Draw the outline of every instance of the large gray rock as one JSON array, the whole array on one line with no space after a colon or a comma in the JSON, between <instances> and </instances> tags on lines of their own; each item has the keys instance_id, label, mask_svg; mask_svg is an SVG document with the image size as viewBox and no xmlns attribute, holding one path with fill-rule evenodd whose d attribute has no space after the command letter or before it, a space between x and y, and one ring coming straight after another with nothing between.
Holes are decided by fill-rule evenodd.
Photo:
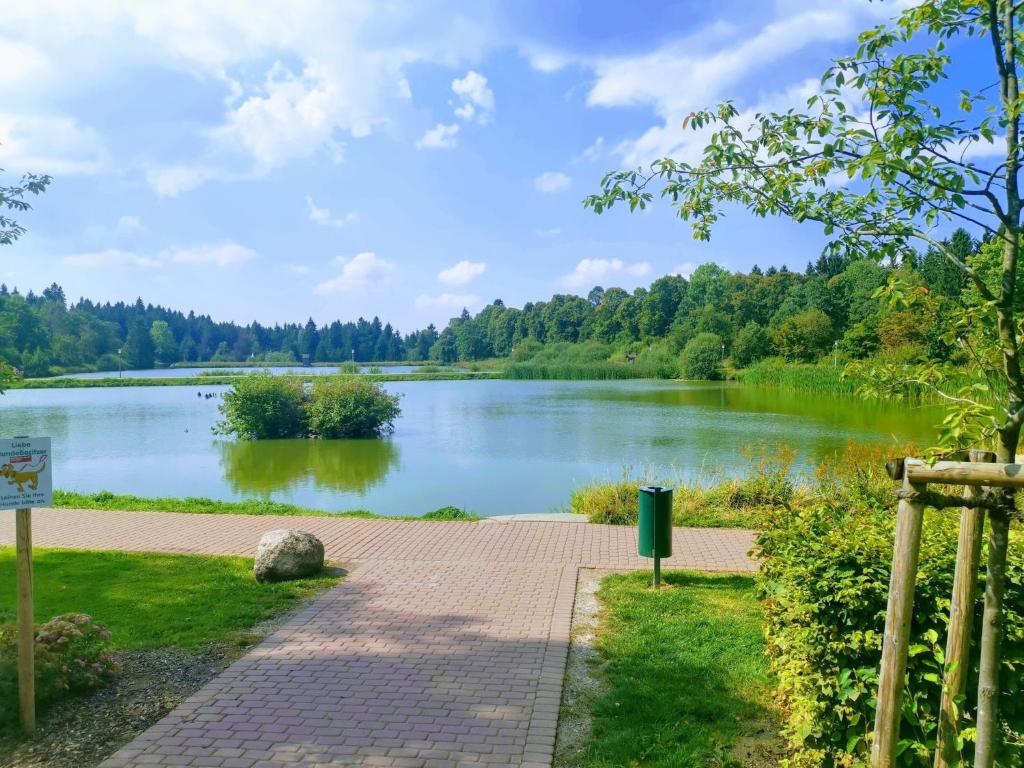
<instances>
[{"instance_id":1,"label":"large gray rock","mask_svg":"<svg viewBox=\"0 0 1024 768\"><path fill-rule=\"evenodd\" d=\"M309 533L297 530L281 529L266 533L260 540L255 557L254 568L255 577L258 582L291 580L314 575L322 569L324 564L324 546L316 537Z\"/></svg>"}]
</instances>

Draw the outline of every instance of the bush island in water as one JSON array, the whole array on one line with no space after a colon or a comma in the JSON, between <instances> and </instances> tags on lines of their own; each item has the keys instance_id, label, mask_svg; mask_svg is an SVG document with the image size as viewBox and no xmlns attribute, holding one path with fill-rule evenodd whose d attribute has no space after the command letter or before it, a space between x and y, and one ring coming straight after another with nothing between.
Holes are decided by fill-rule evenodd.
<instances>
[{"instance_id":1,"label":"bush island in water","mask_svg":"<svg viewBox=\"0 0 1024 768\"><path fill-rule=\"evenodd\" d=\"M393 431L395 419L400 415L399 396L388 394L379 383L348 377L328 377L315 381L309 389L298 379L267 374L253 374L236 381L232 390L224 395L220 408L222 419L214 428L215 433L247 440L317 437L329 439L378 437Z\"/></svg>"}]
</instances>

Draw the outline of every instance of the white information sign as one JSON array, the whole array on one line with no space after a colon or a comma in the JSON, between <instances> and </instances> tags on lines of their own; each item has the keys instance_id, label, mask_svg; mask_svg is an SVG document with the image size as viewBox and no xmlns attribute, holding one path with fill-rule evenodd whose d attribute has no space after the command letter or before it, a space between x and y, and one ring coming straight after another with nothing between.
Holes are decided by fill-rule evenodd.
<instances>
[{"instance_id":1,"label":"white information sign","mask_svg":"<svg viewBox=\"0 0 1024 768\"><path fill-rule=\"evenodd\" d=\"M32 508L50 506L52 501L51 439L47 437L0 439L0 509Z\"/></svg>"}]
</instances>

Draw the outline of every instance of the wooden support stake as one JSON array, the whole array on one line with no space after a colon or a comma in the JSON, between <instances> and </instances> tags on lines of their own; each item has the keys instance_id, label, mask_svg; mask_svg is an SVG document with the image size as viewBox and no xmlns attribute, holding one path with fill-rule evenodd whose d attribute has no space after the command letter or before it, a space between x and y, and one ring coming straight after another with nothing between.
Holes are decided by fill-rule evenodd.
<instances>
[{"instance_id":1,"label":"wooden support stake","mask_svg":"<svg viewBox=\"0 0 1024 768\"><path fill-rule=\"evenodd\" d=\"M33 608L31 508L18 508L16 512L17 611L18 629L18 680L20 719L24 731L29 734L34 734L36 726L34 652L34 612Z\"/></svg>"},{"instance_id":2,"label":"wooden support stake","mask_svg":"<svg viewBox=\"0 0 1024 768\"><path fill-rule=\"evenodd\" d=\"M893 768L896 764L903 691L923 521L924 503L916 499L916 494L925 490L925 486L912 484L904 478L903 489L898 507L893 559L882 652L871 764L876 768Z\"/></svg>"},{"instance_id":3,"label":"wooden support stake","mask_svg":"<svg viewBox=\"0 0 1024 768\"><path fill-rule=\"evenodd\" d=\"M970 500L978 498L982 493L981 487L967 485L964 491L966 505L962 508L945 656L945 668L934 763L934 768L949 768L960 764L958 736L963 716L963 704L956 701L965 694L969 664L975 600L985 520L985 510L970 505ZM971 462L995 462L995 453L982 451L970 451Z\"/></svg>"},{"instance_id":4,"label":"wooden support stake","mask_svg":"<svg viewBox=\"0 0 1024 768\"><path fill-rule=\"evenodd\" d=\"M975 768L993 768L997 739L1000 652L1003 618L1002 614L1009 535L1010 517L1008 510L992 510L990 514L990 531L988 541L986 584L980 651L975 759Z\"/></svg>"}]
</instances>

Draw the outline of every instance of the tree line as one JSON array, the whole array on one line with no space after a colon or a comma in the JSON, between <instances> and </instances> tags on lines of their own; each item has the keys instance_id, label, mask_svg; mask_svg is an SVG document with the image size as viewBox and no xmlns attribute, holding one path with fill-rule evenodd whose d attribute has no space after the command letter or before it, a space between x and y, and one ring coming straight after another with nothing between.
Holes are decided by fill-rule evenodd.
<instances>
[{"instance_id":1,"label":"tree line","mask_svg":"<svg viewBox=\"0 0 1024 768\"><path fill-rule=\"evenodd\" d=\"M893 263L835 253L824 254L800 273L783 268L752 268L749 273L731 272L714 263L700 265L688 278L670 274L632 292L616 287L594 287L587 296L556 295L546 302L526 303L520 310L496 301L473 316L466 312L451 320L430 352L441 363L509 356L527 361L544 344L592 342L623 359L646 361L678 372L678 356L690 345L694 357L713 362L728 358L739 368L773 355L795 362L813 362L828 355L847 360L883 355L897 360L946 359L957 353L948 336L951 310L965 301L976 302L962 272L933 248ZM978 241L960 228L940 244L997 281L1001 256L996 243ZM899 310L879 294L895 273L921 293L911 308ZM691 373L714 374L708 363Z\"/></svg>"},{"instance_id":2,"label":"tree line","mask_svg":"<svg viewBox=\"0 0 1024 768\"><path fill-rule=\"evenodd\" d=\"M291 323L269 327L256 322L246 325L212 320L209 316L183 312L145 303L140 298L133 303L96 303L84 298L69 306L64 290L56 282L37 295L31 291L23 295L0 284L0 359L27 376L45 376L64 371L89 370L146 369L195 362L340 362L353 359L362 362L413 359L425 359L439 335L433 325L405 336L378 318L318 326L311 319L304 324Z\"/></svg>"},{"instance_id":3,"label":"tree line","mask_svg":"<svg viewBox=\"0 0 1024 768\"><path fill-rule=\"evenodd\" d=\"M618 287L594 287L586 297L562 293L515 309L497 299L474 315L465 310L440 332L432 325L405 335L378 318L318 325L313 321L267 326L255 322L244 325L143 303L96 303L84 298L71 305L56 282L38 294L0 286L0 358L29 377L75 370L143 369L192 362L322 363L430 360L449 364L502 356L526 360L550 343L601 345L602 355L663 364L672 376L681 351L699 341L709 362L728 357L739 368L774 354L792 361L811 362L829 354L855 360L878 354L908 359L947 359L953 353L943 319L956 304L973 299L962 273L934 248L895 265L834 254L824 255L800 273L783 267L734 272L712 263L701 265L688 278L669 274L631 292ZM959 229L942 244L981 272L998 277L999 249ZM919 288L923 298L910 309L896 310L876 295L896 271Z\"/></svg>"}]
</instances>

